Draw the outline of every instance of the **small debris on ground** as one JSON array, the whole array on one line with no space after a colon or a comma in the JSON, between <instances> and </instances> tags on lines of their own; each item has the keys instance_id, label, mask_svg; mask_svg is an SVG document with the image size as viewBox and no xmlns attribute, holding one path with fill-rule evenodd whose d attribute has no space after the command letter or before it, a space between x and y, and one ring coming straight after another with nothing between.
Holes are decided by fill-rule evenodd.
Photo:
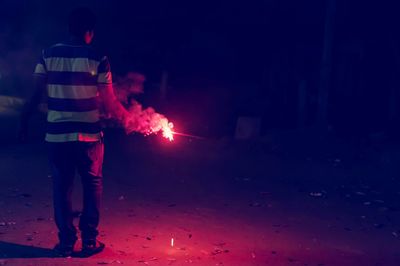
<instances>
[{"instance_id":1,"label":"small debris on ground","mask_svg":"<svg viewBox=\"0 0 400 266\"><path fill-rule=\"evenodd\" d=\"M209 255L209 252L205 251L206 250L201 250L200 252L205 255Z\"/></svg>"},{"instance_id":2,"label":"small debris on ground","mask_svg":"<svg viewBox=\"0 0 400 266\"><path fill-rule=\"evenodd\" d=\"M168 258L167 260L169 261L168 265L170 265L175 262L176 262L176 259L174 258Z\"/></svg>"},{"instance_id":3,"label":"small debris on ground","mask_svg":"<svg viewBox=\"0 0 400 266\"><path fill-rule=\"evenodd\" d=\"M214 251L211 252L211 255L217 255L223 253L223 250L219 248L214 248Z\"/></svg>"},{"instance_id":4,"label":"small debris on ground","mask_svg":"<svg viewBox=\"0 0 400 266\"><path fill-rule=\"evenodd\" d=\"M386 225L379 223L380 224L377 223L373 225L375 226L374 227L378 229L380 229L384 227Z\"/></svg>"},{"instance_id":5,"label":"small debris on ground","mask_svg":"<svg viewBox=\"0 0 400 266\"><path fill-rule=\"evenodd\" d=\"M249 206L252 207L260 207L263 205L261 203L257 202L252 202L254 203L250 203Z\"/></svg>"},{"instance_id":6,"label":"small debris on ground","mask_svg":"<svg viewBox=\"0 0 400 266\"><path fill-rule=\"evenodd\" d=\"M12 221L8 222L0 222L0 226L7 226L16 225L16 222Z\"/></svg>"},{"instance_id":7,"label":"small debris on ground","mask_svg":"<svg viewBox=\"0 0 400 266\"><path fill-rule=\"evenodd\" d=\"M310 192L310 196L315 197L322 197L323 194L320 192Z\"/></svg>"}]
</instances>

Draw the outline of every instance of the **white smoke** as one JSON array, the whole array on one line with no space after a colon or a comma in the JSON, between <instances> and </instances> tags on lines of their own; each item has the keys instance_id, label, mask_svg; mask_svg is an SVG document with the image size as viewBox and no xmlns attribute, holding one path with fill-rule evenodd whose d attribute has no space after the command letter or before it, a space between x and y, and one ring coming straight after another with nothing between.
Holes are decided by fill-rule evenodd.
<instances>
[{"instance_id":1,"label":"white smoke","mask_svg":"<svg viewBox=\"0 0 400 266\"><path fill-rule=\"evenodd\" d=\"M146 77L142 74L135 72L129 72L126 76L122 77L116 77L114 84L114 90L117 98L120 102L125 104L129 104L128 99L130 95L135 95L142 94L144 91L143 85L146 79Z\"/></svg>"},{"instance_id":2,"label":"white smoke","mask_svg":"<svg viewBox=\"0 0 400 266\"><path fill-rule=\"evenodd\" d=\"M166 130L170 130L173 126L164 115L158 113L151 107L145 108L138 102L130 97L130 96L143 93L143 84L146 79L144 75L135 72L131 72L123 77L117 77L115 82L113 85L115 94L117 98L126 108L129 114L128 118L120 124L128 135L129 134L136 132L146 135L152 134L156 134L161 131L165 132ZM115 127L115 121L112 120L110 116L103 112L102 118L107 120L107 126Z\"/></svg>"},{"instance_id":3,"label":"white smoke","mask_svg":"<svg viewBox=\"0 0 400 266\"><path fill-rule=\"evenodd\" d=\"M129 134L133 132L138 132L147 135L156 133L167 128L172 128L173 126L164 115L158 113L151 107L143 109L142 105L135 101L133 101L128 109L130 116L126 122L124 126L125 131Z\"/></svg>"}]
</instances>

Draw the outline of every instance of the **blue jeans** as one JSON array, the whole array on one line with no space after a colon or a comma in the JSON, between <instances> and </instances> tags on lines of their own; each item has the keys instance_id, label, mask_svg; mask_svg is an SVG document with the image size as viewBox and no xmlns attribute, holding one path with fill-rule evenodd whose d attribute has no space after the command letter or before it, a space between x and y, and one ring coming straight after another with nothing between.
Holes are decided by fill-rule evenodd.
<instances>
[{"instance_id":1,"label":"blue jeans","mask_svg":"<svg viewBox=\"0 0 400 266\"><path fill-rule=\"evenodd\" d=\"M58 235L61 244L66 245L73 245L77 239L77 231L73 223L74 216L71 198L75 173L77 171L81 178L83 189L83 208L79 223L79 228L81 232L82 241L88 243L95 241L98 234L97 228L99 223L100 202L103 188L102 172L102 168L104 153L104 145L102 141L97 142L78 142L48 143L49 151L49 159L53 181L53 196L55 221L59 231Z\"/></svg>"}]
</instances>

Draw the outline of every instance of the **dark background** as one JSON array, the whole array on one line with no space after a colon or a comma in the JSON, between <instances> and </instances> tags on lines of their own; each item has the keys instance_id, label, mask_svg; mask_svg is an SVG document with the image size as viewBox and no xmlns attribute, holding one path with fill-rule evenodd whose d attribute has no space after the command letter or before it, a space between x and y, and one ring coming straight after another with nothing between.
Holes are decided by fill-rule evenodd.
<instances>
[{"instance_id":1,"label":"dark background","mask_svg":"<svg viewBox=\"0 0 400 266\"><path fill-rule=\"evenodd\" d=\"M97 1L55 1L1 0L0 5L0 94L27 97L31 90L31 74L42 49L67 38L67 16L70 10L77 6L90 6L99 17L93 45L110 57L114 76L122 77L133 71L143 73L147 78L144 94L137 97L147 106L151 105L182 125L187 132L213 136L233 135L237 116L261 116L263 132L272 129L290 129L320 124L329 125L342 135L360 138L382 132L392 136L396 136L398 120L398 77L400 58L397 10L396 5L383 2L335 0L310 0L306 1L284 0L244 1ZM163 70L168 72L168 91L166 99L160 101L159 86ZM326 105L327 115L318 120L321 105L317 104L322 91L327 91L328 99ZM329 1L334 4L331 27L326 27ZM324 47L330 52L325 65L322 59ZM329 79L320 78L324 70ZM327 31L333 37L325 41Z\"/></svg>"}]
</instances>

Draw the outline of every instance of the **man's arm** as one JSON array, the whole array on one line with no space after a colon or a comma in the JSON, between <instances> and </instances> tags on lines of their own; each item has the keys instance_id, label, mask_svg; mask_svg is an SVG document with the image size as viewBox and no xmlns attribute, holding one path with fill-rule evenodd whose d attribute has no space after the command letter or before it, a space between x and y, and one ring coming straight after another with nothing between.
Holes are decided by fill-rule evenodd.
<instances>
[{"instance_id":1,"label":"man's arm","mask_svg":"<svg viewBox=\"0 0 400 266\"><path fill-rule=\"evenodd\" d=\"M124 107L118 100L115 95L113 87L111 84L100 84L102 85L98 85L99 89L99 95L103 103L104 103L105 111L109 114L114 118L125 124L126 122L129 118L129 113Z\"/></svg>"},{"instance_id":2,"label":"man's arm","mask_svg":"<svg viewBox=\"0 0 400 266\"><path fill-rule=\"evenodd\" d=\"M103 86L105 85L100 85L99 91L99 95L104 105L105 111L121 123L126 133L128 134L134 131L139 132L144 134L148 134L149 130L149 123L140 122L141 119L135 115L127 111L117 98L114 93L114 89L113 89L112 85Z\"/></svg>"},{"instance_id":3,"label":"man's arm","mask_svg":"<svg viewBox=\"0 0 400 266\"><path fill-rule=\"evenodd\" d=\"M119 101L115 95L112 83L112 77L110 65L107 57L103 57L100 62L98 69L98 73L97 84L100 98L104 105L105 110L107 114L109 114L114 118L118 120L123 126L126 132L131 132L137 129L136 123L133 118L130 114Z\"/></svg>"}]
</instances>

